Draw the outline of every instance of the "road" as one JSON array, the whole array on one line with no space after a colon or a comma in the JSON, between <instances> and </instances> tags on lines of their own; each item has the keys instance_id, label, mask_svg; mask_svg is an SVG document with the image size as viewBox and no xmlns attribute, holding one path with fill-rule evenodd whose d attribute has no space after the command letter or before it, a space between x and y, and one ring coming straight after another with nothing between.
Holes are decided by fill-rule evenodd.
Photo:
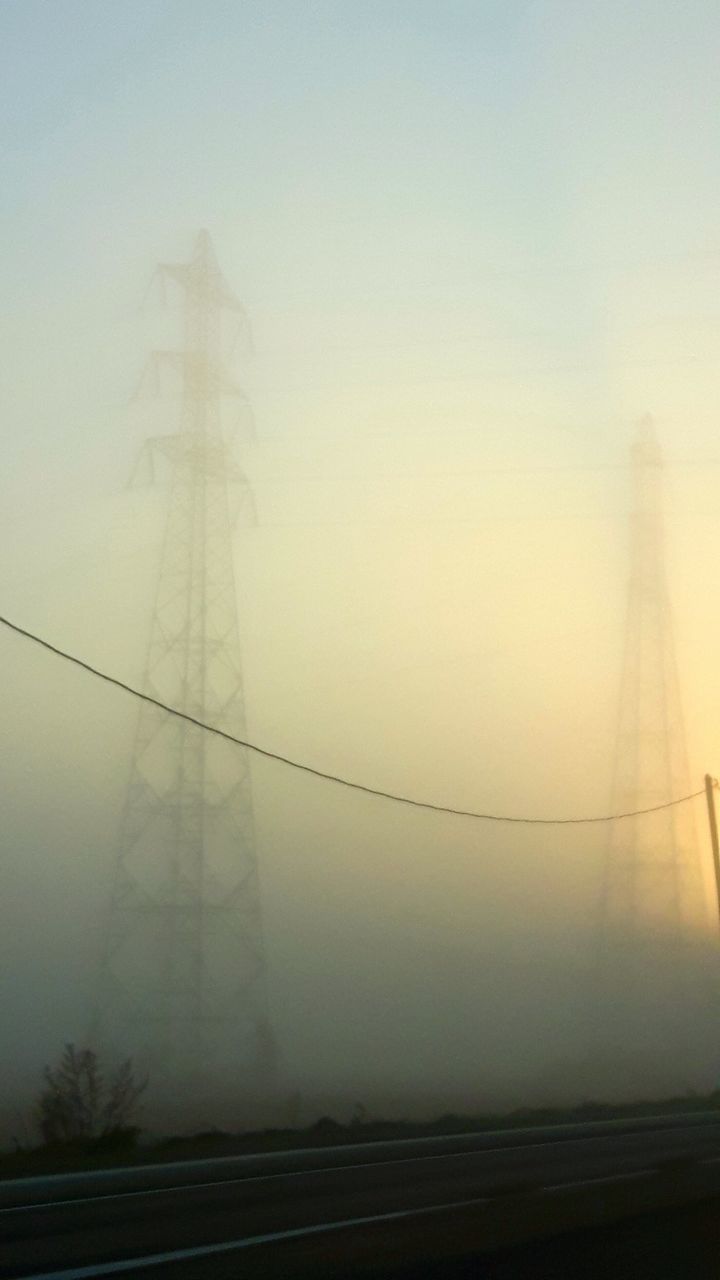
<instances>
[{"instance_id":1,"label":"road","mask_svg":"<svg viewBox=\"0 0 720 1280\"><path fill-rule=\"evenodd\" d=\"M244 1276L346 1275L467 1253L667 1205L672 1206L720 1193L720 1116L693 1116L640 1121L573 1125L268 1154L0 1183L0 1276L74 1279L119 1274L189 1277Z\"/></svg>"}]
</instances>

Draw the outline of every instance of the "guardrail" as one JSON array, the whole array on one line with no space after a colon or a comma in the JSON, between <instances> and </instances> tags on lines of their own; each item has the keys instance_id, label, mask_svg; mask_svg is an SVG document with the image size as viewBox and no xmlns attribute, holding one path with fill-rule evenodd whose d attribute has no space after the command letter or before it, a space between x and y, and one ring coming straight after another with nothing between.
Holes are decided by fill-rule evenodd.
<instances>
[{"instance_id":1,"label":"guardrail","mask_svg":"<svg viewBox=\"0 0 720 1280\"><path fill-rule=\"evenodd\" d=\"M544 1126L489 1130L460 1134L378 1141L161 1163L157 1163L30 1177L0 1181L0 1207L57 1202L88 1197L220 1182L251 1177L336 1168L442 1154L450 1155L543 1144L575 1141L713 1125L717 1125L720 1138L720 1110L601 1121L578 1122Z\"/></svg>"}]
</instances>

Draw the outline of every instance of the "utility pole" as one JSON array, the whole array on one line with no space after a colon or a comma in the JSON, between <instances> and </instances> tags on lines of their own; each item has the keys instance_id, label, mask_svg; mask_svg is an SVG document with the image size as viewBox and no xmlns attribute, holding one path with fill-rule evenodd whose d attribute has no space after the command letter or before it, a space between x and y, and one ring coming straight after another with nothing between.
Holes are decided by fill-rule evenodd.
<instances>
[{"instance_id":1,"label":"utility pole","mask_svg":"<svg viewBox=\"0 0 720 1280\"><path fill-rule=\"evenodd\" d=\"M96 1034L101 1040L149 1065L152 1084L206 1097L216 1092L216 1080L232 1078L236 1096L272 1093L277 1060L265 989L266 968L248 753L152 706L140 705L117 849L106 937ZM155 698L239 737L245 738L244 692L232 547L231 492L252 509L251 487L229 448L225 419L228 402L243 403L245 398L222 364L222 316L242 311L219 268L208 233L199 233L190 263L161 265L161 286L174 285L183 300L184 346L152 354L148 373L160 391L166 378L179 382L180 397L176 430L148 439L135 472L152 480L160 470L168 474L168 506L142 687Z\"/></svg>"},{"instance_id":2,"label":"utility pole","mask_svg":"<svg viewBox=\"0 0 720 1280\"><path fill-rule=\"evenodd\" d=\"M710 774L705 774L705 787L714 867L715 883L718 906L718 914L720 918L720 847L718 839L718 831L715 802L715 789L717 784Z\"/></svg>"}]
</instances>

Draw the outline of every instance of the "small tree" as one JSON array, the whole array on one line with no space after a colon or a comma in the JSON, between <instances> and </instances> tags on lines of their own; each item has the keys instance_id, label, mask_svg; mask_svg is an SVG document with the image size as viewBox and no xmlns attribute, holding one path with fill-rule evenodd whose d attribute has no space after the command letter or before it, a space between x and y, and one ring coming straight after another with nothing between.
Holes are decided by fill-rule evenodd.
<instances>
[{"instance_id":1,"label":"small tree","mask_svg":"<svg viewBox=\"0 0 720 1280\"><path fill-rule=\"evenodd\" d=\"M131 1131L137 1114L139 1100L147 1084L146 1080L139 1082L135 1079L131 1059L124 1061L107 1081L103 1077L97 1054L91 1049L78 1050L68 1043L56 1068L46 1067L44 1073L45 1085L37 1103L37 1120L45 1143L92 1140Z\"/></svg>"}]
</instances>

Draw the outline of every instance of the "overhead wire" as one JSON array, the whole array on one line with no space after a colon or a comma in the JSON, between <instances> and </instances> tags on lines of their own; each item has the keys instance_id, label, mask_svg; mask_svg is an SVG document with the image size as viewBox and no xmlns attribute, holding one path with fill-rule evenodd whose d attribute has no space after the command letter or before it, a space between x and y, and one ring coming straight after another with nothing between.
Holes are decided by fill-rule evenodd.
<instances>
[{"instance_id":1,"label":"overhead wire","mask_svg":"<svg viewBox=\"0 0 720 1280\"><path fill-rule=\"evenodd\" d=\"M490 822L529 825L572 825L605 823L642 816L671 808L695 799L706 793L704 789L649 807L607 815L574 817L534 817L491 813L464 809L432 802L370 786L292 758L241 738L169 704L107 672L7 618L0 614L0 624L14 633L99 679L160 710L193 725L198 728L265 758L331 783L362 793L415 808L466 818Z\"/></svg>"}]
</instances>

